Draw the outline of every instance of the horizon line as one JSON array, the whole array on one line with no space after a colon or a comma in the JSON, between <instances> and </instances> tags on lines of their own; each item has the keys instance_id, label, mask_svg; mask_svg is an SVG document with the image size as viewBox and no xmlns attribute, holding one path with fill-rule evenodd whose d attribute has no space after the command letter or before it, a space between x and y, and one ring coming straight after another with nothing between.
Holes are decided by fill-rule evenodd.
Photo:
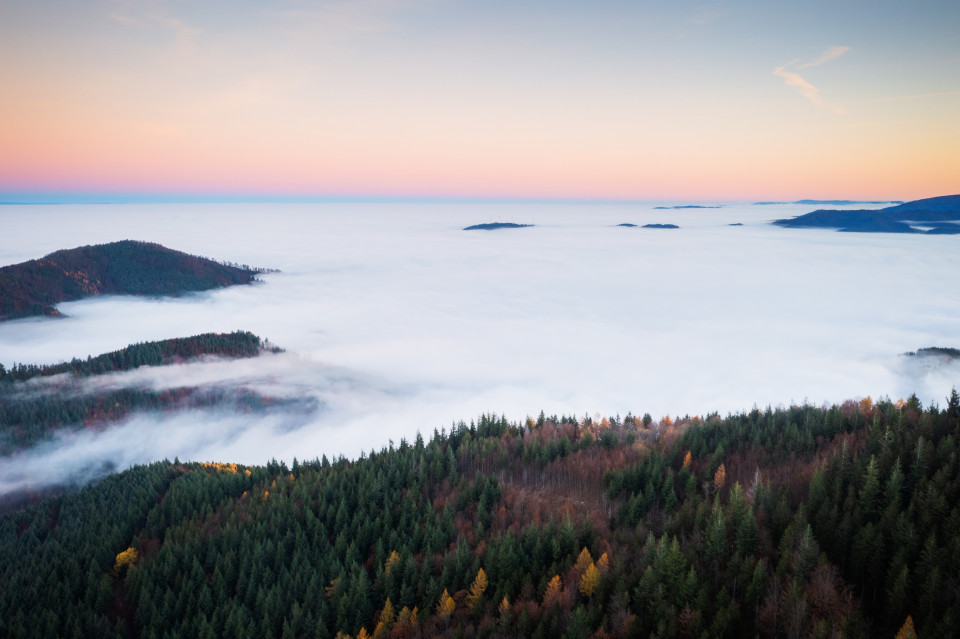
<instances>
[{"instance_id":1,"label":"horizon line","mask_svg":"<svg viewBox=\"0 0 960 639\"><path fill-rule=\"evenodd\" d=\"M160 193L45 191L0 191L0 205L138 204L295 203L460 203L521 204L527 203L576 204L635 204L673 202L686 203L785 203L798 203L803 200L824 202L845 200L855 203L869 202L874 203L901 202L905 200L845 198L817 198L805 197L794 200L761 201L757 199L723 198L657 197L593 197L481 195L401 195L397 194L377 195L337 194L314 195L210 193Z\"/></svg>"}]
</instances>

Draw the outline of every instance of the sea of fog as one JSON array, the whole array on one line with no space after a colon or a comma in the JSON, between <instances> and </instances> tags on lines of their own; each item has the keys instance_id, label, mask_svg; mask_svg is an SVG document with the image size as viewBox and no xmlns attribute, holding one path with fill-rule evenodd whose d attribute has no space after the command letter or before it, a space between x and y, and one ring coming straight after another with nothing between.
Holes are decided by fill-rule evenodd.
<instances>
[{"instance_id":1,"label":"sea of fog","mask_svg":"<svg viewBox=\"0 0 960 639\"><path fill-rule=\"evenodd\" d=\"M130 343L216 331L249 330L286 349L283 354L230 362L206 361L170 369L145 369L109 376L96 384L161 388L197 384L250 388L272 396L313 398L318 408L312 412L241 415L224 409L135 417L107 432L64 435L57 441L0 462L0 492L164 458L260 463L270 460L358 454L492 411L516 421L539 413L693 415L801 403L832 403L865 396L899 398L916 393L924 403L943 403L952 386L960 386L960 364L900 356L925 346L960 347L960 239L956 236L865 234L779 228L768 221L809 212L813 206L728 204L720 208L656 210L658 204L314 203L306 204L7 205L0 207L0 264L18 263L64 248L127 239L143 240L215 259L282 270L262 277L264 283L169 299L105 297L60 305L67 319L28 319L0 324L0 362L53 363L122 348ZM463 226L493 221L535 224L534 228L464 232ZM677 230L616 227L621 223L673 223Z\"/></svg>"}]
</instances>

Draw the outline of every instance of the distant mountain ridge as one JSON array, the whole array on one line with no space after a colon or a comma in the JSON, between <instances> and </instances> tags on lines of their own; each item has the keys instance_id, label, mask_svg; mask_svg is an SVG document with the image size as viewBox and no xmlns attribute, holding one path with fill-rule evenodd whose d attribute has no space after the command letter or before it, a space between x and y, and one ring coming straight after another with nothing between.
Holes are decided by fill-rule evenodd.
<instances>
[{"instance_id":1,"label":"distant mountain ridge","mask_svg":"<svg viewBox=\"0 0 960 639\"><path fill-rule=\"evenodd\" d=\"M789 228L831 228L846 232L875 232L941 234L960 234L960 195L948 195L912 201L876 210L846 210L822 209L789 219L778 219L772 223ZM930 227L927 229L917 227Z\"/></svg>"},{"instance_id":2,"label":"distant mountain ridge","mask_svg":"<svg viewBox=\"0 0 960 639\"><path fill-rule=\"evenodd\" d=\"M56 304L104 294L177 296L184 293L249 283L256 281L256 275L268 271L243 265L226 264L174 250L152 243L128 240L57 251L42 258L0 268L0 321L39 315L59 316Z\"/></svg>"},{"instance_id":3,"label":"distant mountain ridge","mask_svg":"<svg viewBox=\"0 0 960 639\"><path fill-rule=\"evenodd\" d=\"M826 200L804 199L790 202L780 201L768 201L754 202L753 204L758 206L763 205L797 204L802 205L830 205L841 206L865 204L892 204L899 205L904 203L901 201L868 201L846 200Z\"/></svg>"}]
</instances>

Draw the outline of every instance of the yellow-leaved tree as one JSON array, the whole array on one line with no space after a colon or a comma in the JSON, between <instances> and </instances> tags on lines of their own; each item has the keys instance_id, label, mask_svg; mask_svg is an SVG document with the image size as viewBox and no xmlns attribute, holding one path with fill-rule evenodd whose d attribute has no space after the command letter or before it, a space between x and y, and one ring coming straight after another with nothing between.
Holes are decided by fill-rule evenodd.
<instances>
[{"instance_id":1,"label":"yellow-leaved tree","mask_svg":"<svg viewBox=\"0 0 960 639\"><path fill-rule=\"evenodd\" d=\"M687 451L687 452L684 457L683 462L683 468L689 469L692 463L692 456L690 451Z\"/></svg>"},{"instance_id":2,"label":"yellow-leaved tree","mask_svg":"<svg viewBox=\"0 0 960 639\"><path fill-rule=\"evenodd\" d=\"M449 618L455 610L456 605L454 601L450 596L446 588L444 589L436 608L436 615L442 620L450 619Z\"/></svg>"},{"instance_id":3,"label":"yellow-leaved tree","mask_svg":"<svg viewBox=\"0 0 960 639\"><path fill-rule=\"evenodd\" d=\"M577 572L581 574L586 570L589 565L593 563L593 559L590 553L586 547L584 547L579 555L575 565Z\"/></svg>"},{"instance_id":4,"label":"yellow-leaved tree","mask_svg":"<svg viewBox=\"0 0 960 639\"><path fill-rule=\"evenodd\" d=\"M390 575L392 570L401 564L401 558L397 551L393 550L385 562L385 574Z\"/></svg>"},{"instance_id":5,"label":"yellow-leaved tree","mask_svg":"<svg viewBox=\"0 0 960 639\"><path fill-rule=\"evenodd\" d=\"M389 624L393 622L395 618L395 611L393 606L389 597L388 597L381 612L380 617L380 621L386 624Z\"/></svg>"},{"instance_id":6,"label":"yellow-leaved tree","mask_svg":"<svg viewBox=\"0 0 960 639\"><path fill-rule=\"evenodd\" d=\"M138 552L135 548L129 547L128 549L120 553L116 556L114 570L115 574L120 574L121 570L125 567L135 562L138 557Z\"/></svg>"},{"instance_id":7,"label":"yellow-leaved tree","mask_svg":"<svg viewBox=\"0 0 960 639\"><path fill-rule=\"evenodd\" d=\"M594 563L592 561L581 577L579 585L579 590L585 597L591 597L599 583L600 577L600 572Z\"/></svg>"},{"instance_id":8,"label":"yellow-leaved tree","mask_svg":"<svg viewBox=\"0 0 960 639\"><path fill-rule=\"evenodd\" d=\"M468 605L473 612L477 610L482 599L483 594L488 585L486 574L482 567L480 568L476 577L469 590L468 597Z\"/></svg>"}]
</instances>

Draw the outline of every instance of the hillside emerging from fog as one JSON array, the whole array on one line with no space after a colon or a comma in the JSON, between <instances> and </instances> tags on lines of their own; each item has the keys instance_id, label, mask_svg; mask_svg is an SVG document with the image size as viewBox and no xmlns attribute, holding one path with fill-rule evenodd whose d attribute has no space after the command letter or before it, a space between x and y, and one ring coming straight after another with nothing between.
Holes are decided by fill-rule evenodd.
<instances>
[{"instance_id":1,"label":"hillside emerging from fog","mask_svg":"<svg viewBox=\"0 0 960 639\"><path fill-rule=\"evenodd\" d=\"M828 408L809 406L682 419L545 417L519 424L492 415L368 454L353 462L342 458L253 465L163 462L133 468L78 491L0 518L0 635L11 637L465 637L834 637L955 636L960 628L960 399L954 390L943 409L916 400L848 402Z\"/></svg>"},{"instance_id":2,"label":"hillside emerging from fog","mask_svg":"<svg viewBox=\"0 0 960 639\"><path fill-rule=\"evenodd\" d=\"M154 243L125 240L116 242L57 251L42 258L0 268L0 321L39 315L59 316L56 304L98 295L131 295L176 296L186 293L254 282L263 269L227 264L173 250Z\"/></svg>"},{"instance_id":3,"label":"hillside emerging from fog","mask_svg":"<svg viewBox=\"0 0 960 639\"><path fill-rule=\"evenodd\" d=\"M86 380L143 367L173 366L207 357L230 358L251 358L267 352L277 353L281 351L250 332L237 331L229 334L208 333L189 337L134 344L117 351L49 366L18 364L8 370L0 363L0 456L12 455L50 439L62 431L89 429L104 430L135 412L168 411L200 406L229 405L244 411L265 408L279 401L242 389L209 388L187 385L160 390L145 386L84 385ZM41 384L37 378L51 378Z\"/></svg>"},{"instance_id":4,"label":"hillside emerging from fog","mask_svg":"<svg viewBox=\"0 0 960 639\"><path fill-rule=\"evenodd\" d=\"M822 209L793 218L776 220L772 223L788 228L831 228L849 232L923 233L928 234L960 234L960 194L922 199L875 210L846 210Z\"/></svg>"}]
</instances>

